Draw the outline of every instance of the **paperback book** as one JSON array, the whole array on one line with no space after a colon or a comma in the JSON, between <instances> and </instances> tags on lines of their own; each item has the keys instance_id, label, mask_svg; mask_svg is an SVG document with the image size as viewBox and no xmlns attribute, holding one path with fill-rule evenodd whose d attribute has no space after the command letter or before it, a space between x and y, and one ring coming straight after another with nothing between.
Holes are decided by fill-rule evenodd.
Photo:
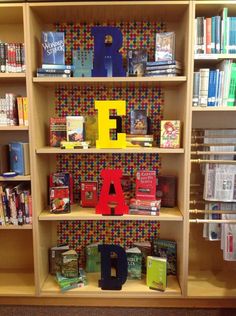
<instances>
[{"instance_id":1,"label":"paperback book","mask_svg":"<svg viewBox=\"0 0 236 316\"><path fill-rule=\"evenodd\" d=\"M128 68L128 76L143 76L145 73L146 64L147 60L147 53L146 49L131 49L133 50L128 50L127 62Z\"/></svg>"},{"instance_id":2,"label":"paperback book","mask_svg":"<svg viewBox=\"0 0 236 316\"><path fill-rule=\"evenodd\" d=\"M84 121L85 121L83 116L67 116L66 119L67 137L67 141L69 141L73 142L78 141L80 142L84 141Z\"/></svg>"},{"instance_id":3,"label":"paperback book","mask_svg":"<svg viewBox=\"0 0 236 316\"><path fill-rule=\"evenodd\" d=\"M136 199L145 200L156 200L156 171L141 170L136 172Z\"/></svg>"},{"instance_id":4,"label":"paperback book","mask_svg":"<svg viewBox=\"0 0 236 316\"><path fill-rule=\"evenodd\" d=\"M130 114L131 116L131 128L130 133L136 135L146 135L147 133L148 128L147 119L147 114L146 110L142 110L132 109Z\"/></svg>"},{"instance_id":5,"label":"paperback book","mask_svg":"<svg viewBox=\"0 0 236 316\"><path fill-rule=\"evenodd\" d=\"M57 214L66 213L70 212L70 198L69 187L67 186L63 186L61 187L51 187L50 190L50 212L53 213Z\"/></svg>"},{"instance_id":6,"label":"paperback book","mask_svg":"<svg viewBox=\"0 0 236 316\"><path fill-rule=\"evenodd\" d=\"M65 55L64 32L42 32L42 64L49 64L64 65L65 63Z\"/></svg>"},{"instance_id":7,"label":"paperback book","mask_svg":"<svg viewBox=\"0 0 236 316\"><path fill-rule=\"evenodd\" d=\"M61 254L66 251L69 250L69 246L67 245L61 245L63 246L59 246L51 247L49 250L49 270L50 274L54 275L58 272L61 272L61 267L62 261Z\"/></svg>"},{"instance_id":8,"label":"paperback book","mask_svg":"<svg viewBox=\"0 0 236 316\"><path fill-rule=\"evenodd\" d=\"M142 273L142 255L141 251L138 247L134 247L134 248L127 249L126 251L128 266L128 279L141 279Z\"/></svg>"},{"instance_id":9,"label":"paperback book","mask_svg":"<svg viewBox=\"0 0 236 316\"><path fill-rule=\"evenodd\" d=\"M174 60L175 58L175 33L173 32L166 32L162 33L157 33L156 36L155 56L155 61L159 61Z\"/></svg>"},{"instance_id":10,"label":"paperback book","mask_svg":"<svg viewBox=\"0 0 236 316\"><path fill-rule=\"evenodd\" d=\"M94 207L97 205L98 199L98 187L97 182L91 181L82 181L81 184L81 206L84 207Z\"/></svg>"},{"instance_id":11,"label":"paperback book","mask_svg":"<svg viewBox=\"0 0 236 316\"><path fill-rule=\"evenodd\" d=\"M161 123L160 145L161 148L180 148L180 138L181 124L179 120L171 120L173 121L162 120Z\"/></svg>"},{"instance_id":12,"label":"paperback book","mask_svg":"<svg viewBox=\"0 0 236 316\"><path fill-rule=\"evenodd\" d=\"M162 258L150 256L148 256L147 259L147 269L146 282L148 287L152 289L161 291L165 291L167 286L167 260L166 258Z\"/></svg>"},{"instance_id":13,"label":"paperback book","mask_svg":"<svg viewBox=\"0 0 236 316\"><path fill-rule=\"evenodd\" d=\"M155 257L167 258L167 274L170 275L176 275L177 273L177 243L174 241L170 240L158 239L154 239L152 245L152 255Z\"/></svg>"},{"instance_id":14,"label":"paperback book","mask_svg":"<svg viewBox=\"0 0 236 316\"><path fill-rule=\"evenodd\" d=\"M86 255L86 272L100 272L101 270L101 254L98 250L98 247L99 243L94 243L92 244L86 245L85 249Z\"/></svg>"},{"instance_id":15,"label":"paperback book","mask_svg":"<svg viewBox=\"0 0 236 316\"><path fill-rule=\"evenodd\" d=\"M63 141L66 141L67 137L66 130L66 118L64 117L60 118L50 118L50 146L55 147L60 147L60 143Z\"/></svg>"}]
</instances>

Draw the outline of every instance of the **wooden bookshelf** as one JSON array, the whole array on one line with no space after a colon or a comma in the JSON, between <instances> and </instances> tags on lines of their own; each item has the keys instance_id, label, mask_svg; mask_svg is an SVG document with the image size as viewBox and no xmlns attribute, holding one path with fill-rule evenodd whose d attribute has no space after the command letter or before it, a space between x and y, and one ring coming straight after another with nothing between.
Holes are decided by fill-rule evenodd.
<instances>
[{"instance_id":1,"label":"wooden bookshelf","mask_svg":"<svg viewBox=\"0 0 236 316\"><path fill-rule=\"evenodd\" d=\"M29 127L27 126L1 126L0 124L0 131L10 131L8 132L13 131L28 131Z\"/></svg>"},{"instance_id":2,"label":"wooden bookshelf","mask_svg":"<svg viewBox=\"0 0 236 316\"><path fill-rule=\"evenodd\" d=\"M32 230L32 225L30 224L26 224L24 225L8 225L0 226L0 230Z\"/></svg>"},{"instance_id":3,"label":"wooden bookshelf","mask_svg":"<svg viewBox=\"0 0 236 316\"><path fill-rule=\"evenodd\" d=\"M17 175L19 176L11 177L6 177L0 176L0 182L6 181L4 182L13 181L29 181L31 180L31 176L30 175L24 176L23 176Z\"/></svg>"},{"instance_id":4,"label":"wooden bookshelf","mask_svg":"<svg viewBox=\"0 0 236 316\"><path fill-rule=\"evenodd\" d=\"M18 297L22 297L35 296L34 278L34 274L32 271L31 273L22 271L5 271L0 273L0 296Z\"/></svg>"}]
</instances>

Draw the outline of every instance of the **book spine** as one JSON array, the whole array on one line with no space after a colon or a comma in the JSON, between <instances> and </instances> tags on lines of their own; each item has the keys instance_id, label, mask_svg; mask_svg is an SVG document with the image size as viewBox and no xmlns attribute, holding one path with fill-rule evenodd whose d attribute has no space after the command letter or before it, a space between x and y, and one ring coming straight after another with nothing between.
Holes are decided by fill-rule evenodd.
<instances>
[{"instance_id":1,"label":"book spine","mask_svg":"<svg viewBox=\"0 0 236 316\"><path fill-rule=\"evenodd\" d=\"M221 25L221 18L220 16L216 16L215 19L215 26L216 24L215 33L216 31L215 40L216 44L215 49L216 54L220 54L221 50L220 43Z\"/></svg>"},{"instance_id":2,"label":"book spine","mask_svg":"<svg viewBox=\"0 0 236 316\"><path fill-rule=\"evenodd\" d=\"M231 75L229 87L229 91L227 103L227 106L235 106L235 100L236 84L236 63L233 63L232 66L231 71Z\"/></svg>"},{"instance_id":3,"label":"book spine","mask_svg":"<svg viewBox=\"0 0 236 316\"><path fill-rule=\"evenodd\" d=\"M199 102L199 90L200 76L200 72L194 72L193 85L193 91L192 106L198 106Z\"/></svg>"},{"instance_id":4,"label":"book spine","mask_svg":"<svg viewBox=\"0 0 236 316\"><path fill-rule=\"evenodd\" d=\"M227 21L228 13L228 8L224 8L223 11L223 21L224 27L223 42L223 52L225 55L228 51L227 52L228 40L227 36L228 32L228 25Z\"/></svg>"},{"instance_id":5,"label":"book spine","mask_svg":"<svg viewBox=\"0 0 236 316\"><path fill-rule=\"evenodd\" d=\"M29 126L29 122L28 115L29 117L28 110L28 99L27 97L23 97L22 99L23 115L24 126Z\"/></svg>"},{"instance_id":6,"label":"book spine","mask_svg":"<svg viewBox=\"0 0 236 316\"><path fill-rule=\"evenodd\" d=\"M216 33L216 29L215 16L213 16L211 20L212 20L211 35L211 53L214 53L212 54L216 53L216 41L215 37Z\"/></svg>"},{"instance_id":7,"label":"book spine","mask_svg":"<svg viewBox=\"0 0 236 316\"><path fill-rule=\"evenodd\" d=\"M22 97L17 97L17 103L18 117L18 121L20 126L23 126L24 124L23 108L23 102Z\"/></svg>"},{"instance_id":8,"label":"book spine","mask_svg":"<svg viewBox=\"0 0 236 316\"><path fill-rule=\"evenodd\" d=\"M206 18L206 54L210 54L211 52L211 18Z\"/></svg>"},{"instance_id":9,"label":"book spine","mask_svg":"<svg viewBox=\"0 0 236 316\"><path fill-rule=\"evenodd\" d=\"M205 68L201 68L203 69L200 69L200 75L199 92L199 105L202 106L207 106L208 93L209 77L209 69Z\"/></svg>"},{"instance_id":10,"label":"book spine","mask_svg":"<svg viewBox=\"0 0 236 316\"><path fill-rule=\"evenodd\" d=\"M37 68L37 73L48 74L46 73L53 74L71 74L71 70L69 69L54 69L50 68L52 69L42 68Z\"/></svg>"},{"instance_id":11,"label":"book spine","mask_svg":"<svg viewBox=\"0 0 236 316\"><path fill-rule=\"evenodd\" d=\"M214 80L215 72L213 69L211 72L210 70L209 77L208 92L208 99L207 106L212 106L213 104L214 87Z\"/></svg>"},{"instance_id":12,"label":"book spine","mask_svg":"<svg viewBox=\"0 0 236 316\"><path fill-rule=\"evenodd\" d=\"M151 211L147 210L133 209L129 209L129 214L134 215L142 215L159 216L159 211Z\"/></svg>"}]
</instances>

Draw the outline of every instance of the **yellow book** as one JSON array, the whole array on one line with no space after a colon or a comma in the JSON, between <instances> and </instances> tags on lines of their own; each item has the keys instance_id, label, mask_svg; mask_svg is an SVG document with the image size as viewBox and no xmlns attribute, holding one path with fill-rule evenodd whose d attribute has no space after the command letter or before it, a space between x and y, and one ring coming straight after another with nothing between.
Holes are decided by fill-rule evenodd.
<instances>
[{"instance_id":1,"label":"yellow book","mask_svg":"<svg viewBox=\"0 0 236 316\"><path fill-rule=\"evenodd\" d=\"M158 257L148 256L147 259L147 269L146 282L148 287L152 289L163 291L165 291L167 284L167 259Z\"/></svg>"},{"instance_id":2,"label":"yellow book","mask_svg":"<svg viewBox=\"0 0 236 316\"><path fill-rule=\"evenodd\" d=\"M26 97L21 98L23 99L23 110L24 124L25 126L29 126L28 113L28 98Z\"/></svg>"},{"instance_id":3,"label":"yellow book","mask_svg":"<svg viewBox=\"0 0 236 316\"><path fill-rule=\"evenodd\" d=\"M23 108L23 98L21 97L17 97L17 104L18 118L19 126L23 126L24 124Z\"/></svg>"}]
</instances>

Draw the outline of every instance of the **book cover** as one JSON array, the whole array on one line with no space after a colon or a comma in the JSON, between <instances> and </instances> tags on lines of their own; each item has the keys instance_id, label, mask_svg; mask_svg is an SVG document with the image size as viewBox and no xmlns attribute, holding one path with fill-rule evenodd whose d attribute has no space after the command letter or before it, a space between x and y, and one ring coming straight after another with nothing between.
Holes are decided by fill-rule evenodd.
<instances>
[{"instance_id":1,"label":"book cover","mask_svg":"<svg viewBox=\"0 0 236 316\"><path fill-rule=\"evenodd\" d=\"M66 119L67 138L67 141L84 141L84 117L82 116L67 116Z\"/></svg>"},{"instance_id":2,"label":"book cover","mask_svg":"<svg viewBox=\"0 0 236 316\"><path fill-rule=\"evenodd\" d=\"M78 277L78 272L79 274L78 267L78 255L76 251L74 250L69 250L67 251L62 253L61 256L62 260L61 271L62 276L67 278L71 278Z\"/></svg>"},{"instance_id":3,"label":"book cover","mask_svg":"<svg viewBox=\"0 0 236 316\"><path fill-rule=\"evenodd\" d=\"M86 141L90 141L91 146L94 147L96 146L96 141L98 138L98 119L97 115L87 115L85 118L85 139Z\"/></svg>"},{"instance_id":4,"label":"book cover","mask_svg":"<svg viewBox=\"0 0 236 316\"><path fill-rule=\"evenodd\" d=\"M147 114L146 110L140 110L132 109L130 113L131 117L131 128L130 133L133 134L146 135L147 133L148 126L147 123Z\"/></svg>"},{"instance_id":5,"label":"book cover","mask_svg":"<svg viewBox=\"0 0 236 316\"><path fill-rule=\"evenodd\" d=\"M42 32L42 64L51 64L64 65L65 63L65 51L64 36L64 32Z\"/></svg>"},{"instance_id":6,"label":"book cover","mask_svg":"<svg viewBox=\"0 0 236 316\"><path fill-rule=\"evenodd\" d=\"M8 145L4 145L0 144L0 174L5 173L3 172L8 172L9 170L9 147Z\"/></svg>"},{"instance_id":7,"label":"book cover","mask_svg":"<svg viewBox=\"0 0 236 316\"><path fill-rule=\"evenodd\" d=\"M155 61L174 60L175 58L175 33L173 32L165 32L163 33L157 33L156 36L155 55Z\"/></svg>"},{"instance_id":8,"label":"book cover","mask_svg":"<svg viewBox=\"0 0 236 316\"><path fill-rule=\"evenodd\" d=\"M143 76L145 72L146 65L147 59L147 53L146 49L131 49L133 50L128 50L127 59L127 68L128 76Z\"/></svg>"},{"instance_id":9,"label":"book cover","mask_svg":"<svg viewBox=\"0 0 236 316\"><path fill-rule=\"evenodd\" d=\"M99 243L96 243L92 244L86 245L85 249L86 255L86 272L100 272L101 270L101 254L98 250L98 247Z\"/></svg>"},{"instance_id":10,"label":"book cover","mask_svg":"<svg viewBox=\"0 0 236 316\"><path fill-rule=\"evenodd\" d=\"M145 200L156 200L156 171L141 170L136 173L136 199Z\"/></svg>"},{"instance_id":11,"label":"book cover","mask_svg":"<svg viewBox=\"0 0 236 316\"><path fill-rule=\"evenodd\" d=\"M28 108L28 98L26 97L22 97L22 101L23 113L24 126L29 126L29 120L28 115L29 117Z\"/></svg>"},{"instance_id":12,"label":"book cover","mask_svg":"<svg viewBox=\"0 0 236 316\"><path fill-rule=\"evenodd\" d=\"M67 250L69 250L69 246L68 245L64 245L62 246L57 246L49 248L49 270L50 274L54 275L58 272L61 272L61 267L62 261L61 254Z\"/></svg>"},{"instance_id":13,"label":"book cover","mask_svg":"<svg viewBox=\"0 0 236 316\"><path fill-rule=\"evenodd\" d=\"M167 286L167 262L166 258L162 258L150 256L148 256L147 259L147 266L146 283L149 288L162 291L165 291Z\"/></svg>"},{"instance_id":14,"label":"book cover","mask_svg":"<svg viewBox=\"0 0 236 316\"><path fill-rule=\"evenodd\" d=\"M70 198L69 187L65 186L63 187L52 187L49 189L50 193L50 212L53 213L59 214L63 213L67 213L70 212Z\"/></svg>"},{"instance_id":15,"label":"book cover","mask_svg":"<svg viewBox=\"0 0 236 316\"><path fill-rule=\"evenodd\" d=\"M65 186L69 187L70 195L70 202L72 205L74 201L73 194L73 179L72 174L60 172L56 173L51 173L49 177L49 183L50 187L61 187Z\"/></svg>"},{"instance_id":16,"label":"book cover","mask_svg":"<svg viewBox=\"0 0 236 316\"><path fill-rule=\"evenodd\" d=\"M170 275L176 275L177 273L177 245L176 241L160 239L155 239L157 240L153 240L152 247L152 255L156 257L166 258L167 260L167 274Z\"/></svg>"},{"instance_id":17,"label":"book cover","mask_svg":"<svg viewBox=\"0 0 236 316\"><path fill-rule=\"evenodd\" d=\"M180 148L180 137L181 125L180 121L176 120L170 120L172 121L165 120L161 120L161 124L160 143L160 147L163 148Z\"/></svg>"},{"instance_id":18,"label":"book cover","mask_svg":"<svg viewBox=\"0 0 236 316\"><path fill-rule=\"evenodd\" d=\"M128 266L128 279L141 279L142 275L142 255L141 251L138 247L134 247L134 248L127 249L126 251Z\"/></svg>"},{"instance_id":19,"label":"book cover","mask_svg":"<svg viewBox=\"0 0 236 316\"><path fill-rule=\"evenodd\" d=\"M91 181L82 181L81 184L81 206L84 207L94 207L97 205L98 199L98 187L97 182Z\"/></svg>"},{"instance_id":20,"label":"book cover","mask_svg":"<svg viewBox=\"0 0 236 316\"><path fill-rule=\"evenodd\" d=\"M64 117L60 117L62 118L50 118L50 146L55 147L60 147L61 140L62 141L66 141L67 137L66 130L66 118Z\"/></svg>"},{"instance_id":21,"label":"book cover","mask_svg":"<svg viewBox=\"0 0 236 316\"><path fill-rule=\"evenodd\" d=\"M177 204L177 178L176 176L168 175L158 175L157 180L157 197L161 199L161 203L162 207L175 207Z\"/></svg>"},{"instance_id":22,"label":"book cover","mask_svg":"<svg viewBox=\"0 0 236 316\"><path fill-rule=\"evenodd\" d=\"M142 273L145 274L146 274L147 258L149 256L151 256L151 243L148 241L144 241L146 242L134 242L133 246L139 248L142 254Z\"/></svg>"},{"instance_id":23,"label":"book cover","mask_svg":"<svg viewBox=\"0 0 236 316\"><path fill-rule=\"evenodd\" d=\"M78 50L73 50L72 55L74 70L74 77L90 77L92 76L93 62L93 50L80 49Z\"/></svg>"},{"instance_id":24,"label":"book cover","mask_svg":"<svg viewBox=\"0 0 236 316\"><path fill-rule=\"evenodd\" d=\"M19 126L24 126L24 122L23 109L23 98L21 97L17 97L17 106L18 118L18 122Z\"/></svg>"},{"instance_id":25,"label":"book cover","mask_svg":"<svg viewBox=\"0 0 236 316\"><path fill-rule=\"evenodd\" d=\"M29 175L30 173L30 167L29 148L29 143L17 142L13 143L9 143L10 160L10 169L20 175Z\"/></svg>"}]
</instances>

